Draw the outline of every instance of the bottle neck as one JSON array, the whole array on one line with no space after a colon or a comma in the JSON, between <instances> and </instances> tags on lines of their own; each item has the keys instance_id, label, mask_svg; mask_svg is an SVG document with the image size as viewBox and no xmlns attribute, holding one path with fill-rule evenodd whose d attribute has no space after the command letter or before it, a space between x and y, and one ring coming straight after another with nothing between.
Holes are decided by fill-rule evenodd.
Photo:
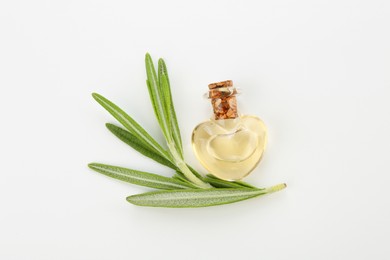
<instances>
[{"instance_id":1,"label":"bottle neck","mask_svg":"<svg viewBox=\"0 0 390 260\"><path fill-rule=\"evenodd\" d=\"M217 125L226 131L228 132L226 133L234 132L241 127L241 117L239 116L233 119L228 119L218 120L214 118L211 118L211 122L212 121Z\"/></svg>"},{"instance_id":2,"label":"bottle neck","mask_svg":"<svg viewBox=\"0 0 390 260\"><path fill-rule=\"evenodd\" d=\"M214 120L230 119L234 119L238 117L237 104L236 97L237 91L233 86L233 82L230 80L209 84L209 98L210 98L214 113Z\"/></svg>"}]
</instances>

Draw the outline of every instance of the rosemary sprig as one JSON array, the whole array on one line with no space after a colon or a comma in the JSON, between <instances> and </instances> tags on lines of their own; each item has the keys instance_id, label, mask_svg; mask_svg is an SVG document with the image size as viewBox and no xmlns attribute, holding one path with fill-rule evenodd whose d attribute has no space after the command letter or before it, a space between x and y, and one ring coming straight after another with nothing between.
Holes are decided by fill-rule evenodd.
<instances>
[{"instance_id":1,"label":"rosemary sprig","mask_svg":"<svg viewBox=\"0 0 390 260\"><path fill-rule=\"evenodd\" d=\"M145 58L147 81L147 85L154 112L166 142L166 150L130 116L108 99L96 93L92 94L93 98L115 118L121 123L124 128L109 123L105 126L118 138L142 154L175 171L174 175L170 178L155 174L116 166L94 163L87 165L92 169L107 176L134 184L162 190L154 192L149 192L128 197L127 201L135 205L157 207L203 207L219 205L236 202L278 191L286 187L285 183L262 189L241 181L231 182L219 179L212 175L203 176L186 164L184 160L182 143L179 125L177 121L167 69L164 60L158 59L158 74L156 71L152 59L148 53Z\"/></svg>"},{"instance_id":2,"label":"rosemary sprig","mask_svg":"<svg viewBox=\"0 0 390 260\"><path fill-rule=\"evenodd\" d=\"M175 164L189 181L193 182L196 185L201 188L211 188L210 184L204 182L195 176L184 161L181 151L181 140L179 144L174 140L180 138L180 136L173 137L179 133L173 130L174 126L178 126L176 119L177 118L172 116L173 104L170 87L167 75L163 65L161 65L159 76L158 78L151 58L149 54L146 54L145 60L147 76L147 83L149 92L155 113L156 116L163 133L168 146L169 151ZM160 65L165 63L160 59Z\"/></svg>"}]
</instances>

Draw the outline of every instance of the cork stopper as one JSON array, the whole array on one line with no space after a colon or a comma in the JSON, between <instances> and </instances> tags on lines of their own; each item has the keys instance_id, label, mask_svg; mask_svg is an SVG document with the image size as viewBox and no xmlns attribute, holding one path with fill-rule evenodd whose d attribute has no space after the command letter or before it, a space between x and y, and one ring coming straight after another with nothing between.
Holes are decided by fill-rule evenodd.
<instances>
[{"instance_id":1,"label":"cork stopper","mask_svg":"<svg viewBox=\"0 0 390 260\"><path fill-rule=\"evenodd\" d=\"M212 83L208 85L209 89L208 97L211 99L211 103L214 111L215 120L226 119L233 119L238 117L236 97L237 91L233 86L233 80L227 80L222 82Z\"/></svg>"}]
</instances>

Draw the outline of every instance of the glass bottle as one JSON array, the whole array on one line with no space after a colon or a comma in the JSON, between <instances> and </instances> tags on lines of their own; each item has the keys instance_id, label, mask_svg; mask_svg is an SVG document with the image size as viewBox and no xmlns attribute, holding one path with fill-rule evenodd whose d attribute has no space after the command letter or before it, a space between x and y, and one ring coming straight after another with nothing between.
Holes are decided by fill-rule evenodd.
<instances>
[{"instance_id":1,"label":"glass bottle","mask_svg":"<svg viewBox=\"0 0 390 260\"><path fill-rule=\"evenodd\" d=\"M262 120L257 117L248 115L240 115L237 111L237 106L236 97L237 91L231 80L209 84L209 91L207 95L211 102L215 116L208 121L202 123L195 127L192 134L192 146L197 158L206 169L213 175L221 179L232 181L242 179L255 169L262 157L266 146L267 132L266 127Z\"/></svg>"}]
</instances>

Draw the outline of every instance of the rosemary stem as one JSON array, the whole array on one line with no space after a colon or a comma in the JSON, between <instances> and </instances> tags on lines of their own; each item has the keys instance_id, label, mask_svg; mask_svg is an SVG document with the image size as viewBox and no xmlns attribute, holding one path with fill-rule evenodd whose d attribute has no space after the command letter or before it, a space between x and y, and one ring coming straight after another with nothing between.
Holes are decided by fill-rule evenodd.
<instances>
[{"instance_id":1,"label":"rosemary stem","mask_svg":"<svg viewBox=\"0 0 390 260\"><path fill-rule=\"evenodd\" d=\"M275 185L265 189L265 190L267 194L270 193L276 192L281 190L287 187L288 186L284 183L280 183L282 184Z\"/></svg>"},{"instance_id":2,"label":"rosemary stem","mask_svg":"<svg viewBox=\"0 0 390 260\"><path fill-rule=\"evenodd\" d=\"M209 184L204 182L195 176L188 167L187 165L180 156L176 149L175 145L173 141L169 141L171 142L168 142L168 147L175 163L180 170L186 177L186 178L197 186L201 188L211 188L213 187Z\"/></svg>"}]
</instances>

